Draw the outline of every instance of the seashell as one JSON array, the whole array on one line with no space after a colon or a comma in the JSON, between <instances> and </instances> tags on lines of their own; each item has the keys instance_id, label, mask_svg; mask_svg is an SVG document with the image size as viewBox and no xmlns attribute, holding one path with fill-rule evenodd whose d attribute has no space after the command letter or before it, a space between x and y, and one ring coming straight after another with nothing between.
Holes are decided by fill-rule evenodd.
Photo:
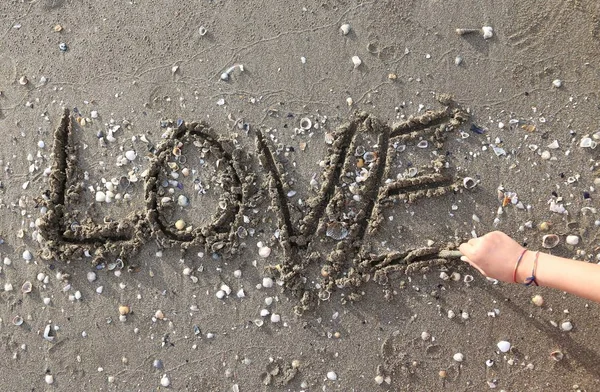
<instances>
[{"instance_id":1,"label":"seashell","mask_svg":"<svg viewBox=\"0 0 600 392\"><path fill-rule=\"evenodd\" d=\"M454 361L458 362L462 362L464 359L464 355L461 353L457 353L453 355L453 357Z\"/></svg>"},{"instance_id":2,"label":"seashell","mask_svg":"<svg viewBox=\"0 0 600 392\"><path fill-rule=\"evenodd\" d=\"M466 283L469 283L473 281L474 279L475 278L471 275L465 275L463 280L465 284Z\"/></svg>"},{"instance_id":3,"label":"seashell","mask_svg":"<svg viewBox=\"0 0 600 392\"><path fill-rule=\"evenodd\" d=\"M575 235L568 235L566 239L567 244L572 245L577 245L579 242L579 237Z\"/></svg>"},{"instance_id":4,"label":"seashell","mask_svg":"<svg viewBox=\"0 0 600 392\"><path fill-rule=\"evenodd\" d=\"M258 253L260 257L267 258L271 253L271 248L267 246L262 246L264 247L260 247Z\"/></svg>"},{"instance_id":5,"label":"seashell","mask_svg":"<svg viewBox=\"0 0 600 392\"><path fill-rule=\"evenodd\" d=\"M355 150L355 156L363 156L366 152L364 146L357 146Z\"/></svg>"},{"instance_id":6,"label":"seashell","mask_svg":"<svg viewBox=\"0 0 600 392\"><path fill-rule=\"evenodd\" d=\"M29 250L25 250L22 255L22 257L25 261L29 262L28 261L32 260L32 256L33 257L30 251Z\"/></svg>"},{"instance_id":7,"label":"seashell","mask_svg":"<svg viewBox=\"0 0 600 392\"><path fill-rule=\"evenodd\" d=\"M428 141L426 140L421 140L417 145L418 148L420 148L424 149L428 147Z\"/></svg>"},{"instance_id":8,"label":"seashell","mask_svg":"<svg viewBox=\"0 0 600 392\"><path fill-rule=\"evenodd\" d=\"M24 282L21 289L22 293L26 294L31 293L31 292L33 288L32 283L29 281L25 281L27 282Z\"/></svg>"},{"instance_id":9,"label":"seashell","mask_svg":"<svg viewBox=\"0 0 600 392\"><path fill-rule=\"evenodd\" d=\"M555 139L552 143L547 146L547 148L554 149L558 149L559 147L558 141L556 140Z\"/></svg>"},{"instance_id":10,"label":"seashell","mask_svg":"<svg viewBox=\"0 0 600 392\"><path fill-rule=\"evenodd\" d=\"M555 350L550 353L550 357L557 362L562 360L564 356L564 354L559 350Z\"/></svg>"},{"instance_id":11,"label":"seashell","mask_svg":"<svg viewBox=\"0 0 600 392\"><path fill-rule=\"evenodd\" d=\"M200 36L204 36L206 35L208 31L204 26L200 26L198 32L199 30L199 34Z\"/></svg>"},{"instance_id":12,"label":"seashell","mask_svg":"<svg viewBox=\"0 0 600 392\"><path fill-rule=\"evenodd\" d=\"M552 85L556 88L560 88L562 85L562 81L559 79L555 79L554 81L553 79Z\"/></svg>"},{"instance_id":13,"label":"seashell","mask_svg":"<svg viewBox=\"0 0 600 392\"><path fill-rule=\"evenodd\" d=\"M252 322L258 327L261 327L264 323L264 321L260 319L256 319Z\"/></svg>"},{"instance_id":14,"label":"seashell","mask_svg":"<svg viewBox=\"0 0 600 392\"><path fill-rule=\"evenodd\" d=\"M246 228L240 225L236 231L237 236L242 239L246 238L248 236L248 232Z\"/></svg>"},{"instance_id":15,"label":"seashell","mask_svg":"<svg viewBox=\"0 0 600 392\"><path fill-rule=\"evenodd\" d=\"M21 316L17 315L12 319L12 321L13 325L18 326L22 325L23 323L23 318Z\"/></svg>"},{"instance_id":16,"label":"seashell","mask_svg":"<svg viewBox=\"0 0 600 392\"><path fill-rule=\"evenodd\" d=\"M464 59L460 56L456 56L454 62L456 66L460 66L462 64L463 60Z\"/></svg>"},{"instance_id":17,"label":"seashell","mask_svg":"<svg viewBox=\"0 0 600 392\"><path fill-rule=\"evenodd\" d=\"M365 152L363 156L363 159L368 163L374 162L377 158L377 154L374 152Z\"/></svg>"},{"instance_id":18,"label":"seashell","mask_svg":"<svg viewBox=\"0 0 600 392\"><path fill-rule=\"evenodd\" d=\"M535 295L532 299L531 301L534 305L539 307L543 306L544 302L544 300L542 296L540 295Z\"/></svg>"},{"instance_id":19,"label":"seashell","mask_svg":"<svg viewBox=\"0 0 600 392\"><path fill-rule=\"evenodd\" d=\"M185 221L181 220L176 221L175 226L177 230L183 230L185 227Z\"/></svg>"},{"instance_id":20,"label":"seashell","mask_svg":"<svg viewBox=\"0 0 600 392\"><path fill-rule=\"evenodd\" d=\"M554 234L547 234L549 235L544 235L542 238L542 246L547 249L551 249L557 246L560 241L560 239L558 235Z\"/></svg>"},{"instance_id":21,"label":"seashell","mask_svg":"<svg viewBox=\"0 0 600 392\"><path fill-rule=\"evenodd\" d=\"M354 67L355 69L359 67L362 63L362 60L357 56L353 56L351 59Z\"/></svg>"},{"instance_id":22,"label":"seashell","mask_svg":"<svg viewBox=\"0 0 600 392\"><path fill-rule=\"evenodd\" d=\"M172 150L172 154L175 156L179 156L183 153L182 152L180 148L181 147L175 146Z\"/></svg>"},{"instance_id":23,"label":"seashell","mask_svg":"<svg viewBox=\"0 0 600 392\"><path fill-rule=\"evenodd\" d=\"M300 119L300 128L304 130L310 130L312 127L312 121L308 118L306 117L304 117Z\"/></svg>"},{"instance_id":24,"label":"seashell","mask_svg":"<svg viewBox=\"0 0 600 392\"><path fill-rule=\"evenodd\" d=\"M417 175L418 171L419 170L415 167L412 167L408 169L408 177L415 177Z\"/></svg>"},{"instance_id":25,"label":"seashell","mask_svg":"<svg viewBox=\"0 0 600 392\"><path fill-rule=\"evenodd\" d=\"M493 28L490 26L483 26L481 30L484 39L489 39L493 37Z\"/></svg>"},{"instance_id":26,"label":"seashell","mask_svg":"<svg viewBox=\"0 0 600 392\"><path fill-rule=\"evenodd\" d=\"M464 188L469 189L473 189L477 184L477 183L473 178L469 177L465 177L463 180L463 184Z\"/></svg>"},{"instance_id":27,"label":"seashell","mask_svg":"<svg viewBox=\"0 0 600 392\"><path fill-rule=\"evenodd\" d=\"M340 30L343 35L348 35L350 33L351 29L351 28L350 24L345 23L340 26Z\"/></svg>"},{"instance_id":28,"label":"seashell","mask_svg":"<svg viewBox=\"0 0 600 392\"><path fill-rule=\"evenodd\" d=\"M590 148L592 145L593 140L589 137L585 137L581 139L580 143L580 147L585 148Z\"/></svg>"},{"instance_id":29,"label":"seashell","mask_svg":"<svg viewBox=\"0 0 600 392\"><path fill-rule=\"evenodd\" d=\"M53 334L52 328L50 324L47 324L44 330L43 334L43 338L48 341L54 341L55 337Z\"/></svg>"},{"instance_id":30,"label":"seashell","mask_svg":"<svg viewBox=\"0 0 600 392\"><path fill-rule=\"evenodd\" d=\"M511 347L511 346L510 342L506 341L501 341L497 343L497 345L498 349L503 353L505 353L509 351Z\"/></svg>"},{"instance_id":31,"label":"seashell","mask_svg":"<svg viewBox=\"0 0 600 392\"><path fill-rule=\"evenodd\" d=\"M125 152L125 157L130 161L132 161L136 159L137 155L134 150L129 150Z\"/></svg>"},{"instance_id":32,"label":"seashell","mask_svg":"<svg viewBox=\"0 0 600 392\"><path fill-rule=\"evenodd\" d=\"M179 195L178 198L178 205L184 207L188 206L189 204L189 199L184 195Z\"/></svg>"},{"instance_id":33,"label":"seashell","mask_svg":"<svg viewBox=\"0 0 600 392\"><path fill-rule=\"evenodd\" d=\"M333 222L327 225L326 235L331 238L335 240L342 240L346 238L348 234L348 230L343 223L339 222Z\"/></svg>"},{"instance_id":34,"label":"seashell","mask_svg":"<svg viewBox=\"0 0 600 392\"><path fill-rule=\"evenodd\" d=\"M120 305L118 309L120 315L125 315L129 314L131 310L129 306L125 305Z\"/></svg>"},{"instance_id":35,"label":"seashell","mask_svg":"<svg viewBox=\"0 0 600 392\"><path fill-rule=\"evenodd\" d=\"M573 329L573 325L572 324L569 320L564 320L560 325L560 329L563 331L567 332L572 330Z\"/></svg>"}]
</instances>

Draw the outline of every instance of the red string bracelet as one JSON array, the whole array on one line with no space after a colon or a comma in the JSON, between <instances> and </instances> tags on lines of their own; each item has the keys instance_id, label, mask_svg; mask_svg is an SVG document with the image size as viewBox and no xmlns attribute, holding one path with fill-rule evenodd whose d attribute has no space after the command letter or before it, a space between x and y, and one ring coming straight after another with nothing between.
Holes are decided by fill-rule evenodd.
<instances>
[{"instance_id":1,"label":"red string bracelet","mask_svg":"<svg viewBox=\"0 0 600 392\"><path fill-rule=\"evenodd\" d=\"M514 283L518 283L516 279L516 278L518 267L524 255L527 251L527 249L524 249L520 255L515 265L515 266L513 274L513 281Z\"/></svg>"},{"instance_id":2,"label":"red string bracelet","mask_svg":"<svg viewBox=\"0 0 600 392\"><path fill-rule=\"evenodd\" d=\"M535 271L537 267L538 260L540 251L539 253L539 250L536 254L534 261L534 264L532 269L531 276L526 278L524 285L529 286L532 284L536 284L534 285L539 286L536 280Z\"/></svg>"}]
</instances>

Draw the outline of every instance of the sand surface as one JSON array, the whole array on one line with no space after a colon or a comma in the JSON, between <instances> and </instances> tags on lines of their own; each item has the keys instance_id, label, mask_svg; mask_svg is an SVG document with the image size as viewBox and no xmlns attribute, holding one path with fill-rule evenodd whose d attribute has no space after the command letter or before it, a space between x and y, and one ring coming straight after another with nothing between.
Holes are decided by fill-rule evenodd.
<instances>
[{"instance_id":1,"label":"sand surface","mask_svg":"<svg viewBox=\"0 0 600 392\"><path fill-rule=\"evenodd\" d=\"M598 149L580 147L581 140L598 132L600 7L595 1L335 1L298 3L275 1L122 1L17 0L0 3L0 161L2 165L0 196L0 283L1 391L118 391L378 391L537 391L600 390L600 306L556 291L490 282L450 253L460 242L495 229L504 231L531 249L540 251L543 234L559 234L561 243L550 252L588 262L599 262ZM493 27L493 36L485 40L479 31L459 37L454 29ZM496 343L510 341L511 351L501 354ZM540 308L530 302L536 293L545 299ZM580 238L577 246L566 244L567 234ZM560 362L549 357L557 349L564 354ZM473 179L473 189L463 187L465 176ZM564 206L566 214L550 210L551 205ZM566 320L573 325L571 332L560 328ZM538 229L543 222L550 223L548 233Z\"/></svg>"}]
</instances>

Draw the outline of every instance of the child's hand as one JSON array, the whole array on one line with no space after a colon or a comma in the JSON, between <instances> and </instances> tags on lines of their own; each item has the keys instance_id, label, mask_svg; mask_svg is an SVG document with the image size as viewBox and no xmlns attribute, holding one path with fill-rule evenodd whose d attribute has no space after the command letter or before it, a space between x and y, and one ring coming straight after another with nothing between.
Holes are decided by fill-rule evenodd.
<instances>
[{"instance_id":1,"label":"child's hand","mask_svg":"<svg viewBox=\"0 0 600 392\"><path fill-rule=\"evenodd\" d=\"M467 243L460 244L459 249L463 255L461 259L467 262L477 269L485 276L506 282L513 283L513 271L517 260L525 248L524 248L511 238L502 232L498 231L493 231L479 238L471 239Z\"/></svg>"}]
</instances>

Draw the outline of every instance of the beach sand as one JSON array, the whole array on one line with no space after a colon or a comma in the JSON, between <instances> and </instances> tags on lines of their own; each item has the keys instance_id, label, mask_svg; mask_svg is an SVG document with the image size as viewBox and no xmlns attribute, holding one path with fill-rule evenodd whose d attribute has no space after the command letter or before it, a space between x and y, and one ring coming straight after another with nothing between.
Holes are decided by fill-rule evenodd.
<instances>
[{"instance_id":1,"label":"beach sand","mask_svg":"<svg viewBox=\"0 0 600 392\"><path fill-rule=\"evenodd\" d=\"M556 291L491 282L450 253L464 240L500 229L533 250L542 250L542 235L558 234L561 241L550 253L599 263L598 149L579 147L586 136L598 142L600 5L592 1L411 1L245 2L223 1L87 1L43 0L4 2L0 7L0 159L3 168L0 193L0 249L1 389L8 391L56 390L61 391L378 391L535 391L600 390L600 305ZM493 37L483 38L482 26L493 27ZM505 354L496 345L503 340L512 344ZM543 295L543 307L530 302L535 294ZM566 235L577 235L578 245L566 244ZM557 349L564 355L558 362L550 356ZM478 29L458 36L456 28Z\"/></svg>"}]
</instances>

